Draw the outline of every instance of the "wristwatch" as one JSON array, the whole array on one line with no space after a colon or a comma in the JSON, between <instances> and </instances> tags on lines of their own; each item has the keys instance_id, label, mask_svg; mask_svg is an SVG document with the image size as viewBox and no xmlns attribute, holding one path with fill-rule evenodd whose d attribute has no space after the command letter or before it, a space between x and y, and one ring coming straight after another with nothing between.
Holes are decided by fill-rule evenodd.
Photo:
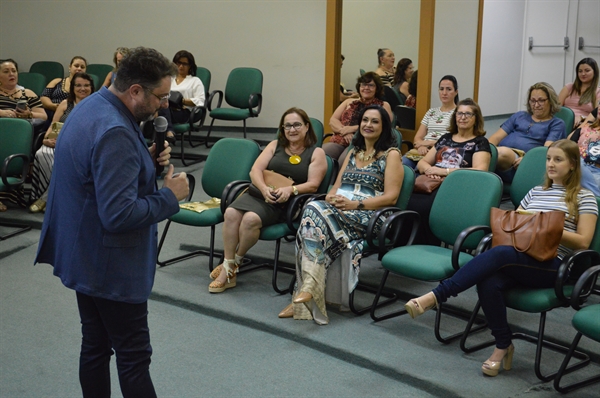
<instances>
[{"instance_id":1,"label":"wristwatch","mask_svg":"<svg viewBox=\"0 0 600 398\"><path fill-rule=\"evenodd\" d=\"M357 201L359 202L357 208L359 210L365 209L364 208L364 204L362 200Z\"/></svg>"},{"instance_id":2,"label":"wristwatch","mask_svg":"<svg viewBox=\"0 0 600 398\"><path fill-rule=\"evenodd\" d=\"M293 195L296 196L299 194L298 190L296 186L292 185Z\"/></svg>"}]
</instances>

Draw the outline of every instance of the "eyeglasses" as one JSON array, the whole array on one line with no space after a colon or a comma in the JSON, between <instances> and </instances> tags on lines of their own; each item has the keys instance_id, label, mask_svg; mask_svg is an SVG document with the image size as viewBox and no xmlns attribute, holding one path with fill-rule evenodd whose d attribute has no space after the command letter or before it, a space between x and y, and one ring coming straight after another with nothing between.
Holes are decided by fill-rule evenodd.
<instances>
[{"instance_id":1,"label":"eyeglasses","mask_svg":"<svg viewBox=\"0 0 600 398\"><path fill-rule=\"evenodd\" d=\"M297 131L302 127L304 126L304 124L297 122L298 123L290 124L286 124L281 127L286 131L291 131L292 127L293 128Z\"/></svg>"},{"instance_id":2,"label":"eyeglasses","mask_svg":"<svg viewBox=\"0 0 600 398\"><path fill-rule=\"evenodd\" d=\"M170 93L162 96L159 96L151 91L148 91L153 95L159 100L161 104L166 102L168 101L170 97Z\"/></svg>"},{"instance_id":3,"label":"eyeglasses","mask_svg":"<svg viewBox=\"0 0 600 398\"><path fill-rule=\"evenodd\" d=\"M473 113L467 112L457 112L456 114L456 118L459 119L466 117L468 119L472 118L474 115Z\"/></svg>"},{"instance_id":4,"label":"eyeglasses","mask_svg":"<svg viewBox=\"0 0 600 398\"><path fill-rule=\"evenodd\" d=\"M376 88L376 84L370 83L361 83L360 86L362 88L368 88L372 89Z\"/></svg>"},{"instance_id":5,"label":"eyeglasses","mask_svg":"<svg viewBox=\"0 0 600 398\"><path fill-rule=\"evenodd\" d=\"M77 88L90 88L91 86L91 84L75 84L74 87Z\"/></svg>"},{"instance_id":6,"label":"eyeglasses","mask_svg":"<svg viewBox=\"0 0 600 398\"><path fill-rule=\"evenodd\" d=\"M534 105L538 104L543 106L545 104L548 99L531 99L530 98L529 103L532 106L536 106Z\"/></svg>"},{"instance_id":7,"label":"eyeglasses","mask_svg":"<svg viewBox=\"0 0 600 398\"><path fill-rule=\"evenodd\" d=\"M178 66L189 66L190 64L186 62L176 62L175 64Z\"/></svg>"}]
</instances>

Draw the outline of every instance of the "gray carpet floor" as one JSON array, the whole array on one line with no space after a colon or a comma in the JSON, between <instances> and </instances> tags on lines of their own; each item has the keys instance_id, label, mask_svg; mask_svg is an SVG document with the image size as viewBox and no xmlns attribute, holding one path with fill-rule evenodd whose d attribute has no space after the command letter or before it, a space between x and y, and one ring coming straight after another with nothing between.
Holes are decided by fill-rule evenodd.
<instances>
[{"instance_id":1,"label":"gray carpet floor","mask_svg":"<svg viewBox=\"0 0 600 398\"><path fill-rule=\"evenodd\" d=\"M237 287L220 294L208 294L208 258L202 256L157 269L155 285L149 303L149 320L153 350L151 372L159 397L252 397L256 396L339 397L560 397L550 383L539 382L533 371L534 345L516 339L513 369L494 378L484 377L479 368L491 353L491 348L465 355L456 342L443 346L433 335L434 311L414 320L404 316L374 323L368 315L358 316L330 307L330 325L319 326L312 322L277 318L278 312L290 302L290 295L276 295L271 286L271 270L263 269L239 275ZM0 213L0 220L24 220L34 226L32 230L0 243L0 397L81 397L78 381L78 355L81 338L79 321L74 292L64 287L47 264L33 265L43 216L10 206L9 212ZM208 245L210 230L174 225L165 244L165 258ZM546 333L552 340L569 344L575 333L570 323L574 310L562 308L548 313ZM434 285L391 276L389 283L404 299L428 292ZM361 280L370 285L377 286L383 270L375 257L363 260ZM537 329L539 316L509 311L509 320L515 330L532 331ZM600 345L584 338L581 347L597 361L575 377L599 373ZM476 302L476 292L472 289L448 302L455 309L466 314ZM273 258L274 242L259 242L248 255L255 260ZM543 356L545 371L556 370L564 356L550 351ZM444 317L443 333L459 331L465 324L458 318ZM599 384L569 394L576 397L598 397ZM281 260L293 264L293 243L283 243ZM199 163L181 169L191 173L199 182L203 166ZM112 360L113 396L121 397L115 366ZM357 296L358 304L368 304L372 297L360 291ZM197 186L193 200L207 200ZM474 336L474 342L490 337L487 331ZM221 248L220 231L217 227L217 249ZM283 274L282 283L289 281L290 275Z\"/></svg>"}]
</instances>

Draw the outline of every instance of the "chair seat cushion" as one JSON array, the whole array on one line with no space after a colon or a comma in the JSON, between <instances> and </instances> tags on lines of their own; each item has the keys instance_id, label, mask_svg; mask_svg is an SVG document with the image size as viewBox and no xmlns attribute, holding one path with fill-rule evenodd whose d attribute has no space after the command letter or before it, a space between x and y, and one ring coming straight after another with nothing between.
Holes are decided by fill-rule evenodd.
<instances>
[{"instance_id":1,"label":"chair seat cushion","mask_svg":"<svg viewBox=\"0 0 600 398\"><path fill-rule=\"evenodd\" d=\"M218 224L224 221L223 215L219 207L205 210L200 213L193 211L185 209L180 209L178 213L169 218L170 220L177 223L192 226L210 226Z\"/></svg>"},{"instance_id":2,"label":"chair seat cushion","mask_svg":"<svg viewBox=\"0 0 600 398\"><path fill-rule=\"evenodd\" d=\"M447 278L453 275L455 271L451 264L451 256L452 250L442 247L423 245L412 245L393 249L384 255L382 262L382 266L392 272L414 279L426 281L439 281ZM459 256L459 265L461 267L473 258L470 254L462 253Z\"/></svg>"},{"instance_id":3,"label":"chair seat cushion","mask_svg":"<svg viewBox=\"0 0 600 398\"><path fill-rule=\"evenodd\" d=\"M587 337L599 342L600 342L600 304L594 304L581 309L573 316L572 323L576 330L577 330Z\"/></svg>"},{"instance_id":4,"label":"chair seat cushion","mask_svg":"<svg viewBox=\"0 0 600 398\"><path fill-rule=\"evenodd\" d=\"M262 240L271 241L279 239L289 235L294 235L296 232L289 229L286 223L278 223L261 229L260 238L258 239Z\"/></svg>"},{"instance_id":5,"label":"chair seat cushion","mask_svg":"<svg viewBox=\"0 0 600 398\"><path fill-rule=\"evenodd\" d=\"M189 123L183 123L179 124L173 124L173 132L176 134L182 134L188 131L189 129Z\"/></svg>"},{"instance_id":6,"label":"chair seat cushion","mask_svg":"<svg viewBox=\"0 0 600 398\"><path fill-rule=\"evenodd\" d=\"M568 304L562 302L555 294L554 288L539 289L523 287L515 287L504 292L504 295L507 307L525 312L534 313L538 313L545 312L558 307L565 306ZM568 286L565 286L563 290L565 295L569 297L573 289L572 285Z\"/></svg>"},{"instance_id":7,"label":"chair seat cushion","mask_svg":"<svg viewBox=\"0 0 600 398\"><path fill-rule=\"evenodd\" d=\"M218 109L213 109L210 113L211 118L219 119L224 120L243 120L251 117L250 111L246 109L226 108L216 108Z\"/></svg>"}]
</instances>

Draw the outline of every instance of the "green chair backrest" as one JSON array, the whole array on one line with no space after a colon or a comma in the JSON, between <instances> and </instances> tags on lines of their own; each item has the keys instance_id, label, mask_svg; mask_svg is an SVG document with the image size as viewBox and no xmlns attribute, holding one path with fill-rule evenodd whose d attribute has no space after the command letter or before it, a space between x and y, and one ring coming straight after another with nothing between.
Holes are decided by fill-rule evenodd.
<instances>
[{"instance_id":1,"label":"green chair backrest","mask_svg":"<svg viewBox=\"0 0 600 398\"><path fill-rule=\"evenodd\" d=\"M45 85L54 79L59 78L64 78L64 68L62 64L58 62L52 61L39 61L32 64L30 68L29 72L39 73L45 76L46 80Z\"/></svg>"},{"instance_id":2,"label":"green chair backrest","mask_svg":"<svg viewBox=\"0 0 600 398\"><path fill-rule=\"evenodd\" d=\"M42 93L46 85L46 80L45 76L39 73L33 72L22 72L18 74L18 84L26 88L31 90L39 97Z\"/></svg>"},{"instance_id":3,"label":"green chair backrest","mask_svg":"<svg viewBox=\"0 0 600 398\"><path fill-rule=\"evenodd\" d=\"M207 68L201 67L197 67L196 74L197 77L202 81L205 91L205 96L207 100L210 92L211 77L211 73Z\"/></svg>"},{"instance_id":4,"label":"green chair backrest","mask_svg":"<svg viewBox=\"0 0 600 398\"><path fill-rule=\"evenodd\" d=\"M226 102L231 106L236 108L247 109L249 105L249 98L251 94L256 93L262 94L263 78L263 74L259 69L242 67L240 68L236 68L231 71L227 80L225 91L224 93ZM252 105L253 108L258 105L258 99L256 99Z\"/></svg>"},{"instance_id":5,"label":"green chair backrest","mask_svg":"<svg viewBox=\"0 0 600 398\"><path fill-rule=\"evenodd\" d=\"M89 74L88 72L88 74L92 79L94 85L94 89L93 92L98 91L101 87L104 81L104 80L99 77L98 75L94 74Z\"/></svg>"},{"instance_id":6,"label":"green chair backrest","mask_svg":"<svg viewBox=\"0 0 600 398\"><path fill-rule=\"evenodd\" d=\"M491 155L490 165L489 166L488 171L493 172L495 171L497 163L498 157L498 152L497 147L493 144L490 143Z\"/></svg>"},{"instance_id":7,"label":"green chair backrest","mask_svg":"<svg viewBox=\"0 0 600 398\"><path fill-rule=\"evenodd\" d=\"M324 127L321 121L315 118L310 117L310 120L314 131L317 138L317 146L321 148L323 143Z\"/></svg>"},{"instance_id":8,"label":"green chair backrest","mask_svg":"<svg viewBox=\"0 0 600 398\"><path fill-rule=\"evenodd\" d=\"M453 244L461 231L468 227L478 225L490 225L490 208L499 206L502 194L502 181L495 173L475 170L456 170L447 176L439 188L431 209L429 220L430 229L438 239L448 244ZM475 249L484 234L475 233L465 241L465 249Z\"/></svg>"},{"instance_id":9,"label":"green chair backrest","mask_svg":"<svg viewBox=\"0 0 600 398\"><path fill-rule=\"evenodd\" d=\"M327 155L326 154L327 165L327 169L326 174L323 179L319 187L318 188L316 193L327 193L330 187L334 184L337 177L338 169L337 162Z\"/></svg>"},{"instance_id":10,"label":"green chair backrest","mask_svg":"<svg viewBox=\"0 0 600 398\"><path fill-rule=\"evenodd\" d=\"M211 197L221 198L224 189L230 182L238 180L250 180L249 173L255 161L258 157L260 153L260 149L258 145L255 141L245 139L229 138L222 138L216 142L210 151L202 173L202 189Z\"/></svg>"},{"instance_id":11,"label":"green chair backrest","mask_svg":"<svg viewBox=\"0 0 600 398\"><path fill-rule=\"evenodd\" d=\"M518 167L511 185L510 192L510 198L515 207L518 207L521 201L528 192L534 187L543 183L546 167L546 161L547 147L537 147L530 150L526 153Z\"/></svg>"},{"instance_id":12,"label":"green chair backrest","mask_svg":"<svg viewBox=\"0 0 600 398\"><path fill-rule=\"evenodd\" d=\"M86 69L86 73L95 75L101 80L101 84L103 83L109 73L113 71L114 67L110 65L106 64L89 64ZM99 91L100 85L95 87L95 91Z\"/></svg>"},{"instance_id":13,"label":"green chair backrest","mask_svg":"<svg viewBox=\"0 0 600 398\"><path fill-rule=\"evenodd\" d=\"M415 172L410 166L403 165L404 173L404 178L402 184L401 191L395 206L402 210L406 210L410 198L413 192L416 177Z\"/></svg>"},{"instance_id":14,"label":"green chair backrest","mask_svg":"<svg viewBox=\"0 0 600 398\"><path fill-rule=\"evenodd\" d=\"M597 221L594 236L590 245L589 249L591 249L597 252L600 252L600 221ZM597 202L598 204L599 209L600 207L600 197L596 197Z\"/></svg>"},{"instance_id":15,"label":"green chair backrest","mask_svg":"<svg viewBox=\"0 0 600 398\"><path fill-rule=\"evenodd\" d=\"M554 116L563 120L565 124L565 135L561 138L566 138L569 133L573 130L574 121L575 117L574 113L570 108L563 106L560 109Z\"/></svg>"},{"instance_id":16,"label":"green chair backrest","mask_svg":"<svg viewBox=\"0 0 600 398\"><path fill-rule=\"evenodd\" d=\"M29 156L32 150L33 130L32 124L28 121L23 119L9 118L0 118L0 168L3 167L5 159L11 155L18 154L25 154ZM11 162L6 171L7 176L16 176L20 175L23 169L23 163L20 158Z\"/></svg>"},{"instance_id":17,"label":"green chair backrest","mask_svg":"<svg viewBox=\"0 0 600 398\"><path fill-rule=\"evenodd\" d=\"M362 76L366 73L364 69L360 68L362 69L359 69L360 76Z\"/></svg>"}]
</instances>

